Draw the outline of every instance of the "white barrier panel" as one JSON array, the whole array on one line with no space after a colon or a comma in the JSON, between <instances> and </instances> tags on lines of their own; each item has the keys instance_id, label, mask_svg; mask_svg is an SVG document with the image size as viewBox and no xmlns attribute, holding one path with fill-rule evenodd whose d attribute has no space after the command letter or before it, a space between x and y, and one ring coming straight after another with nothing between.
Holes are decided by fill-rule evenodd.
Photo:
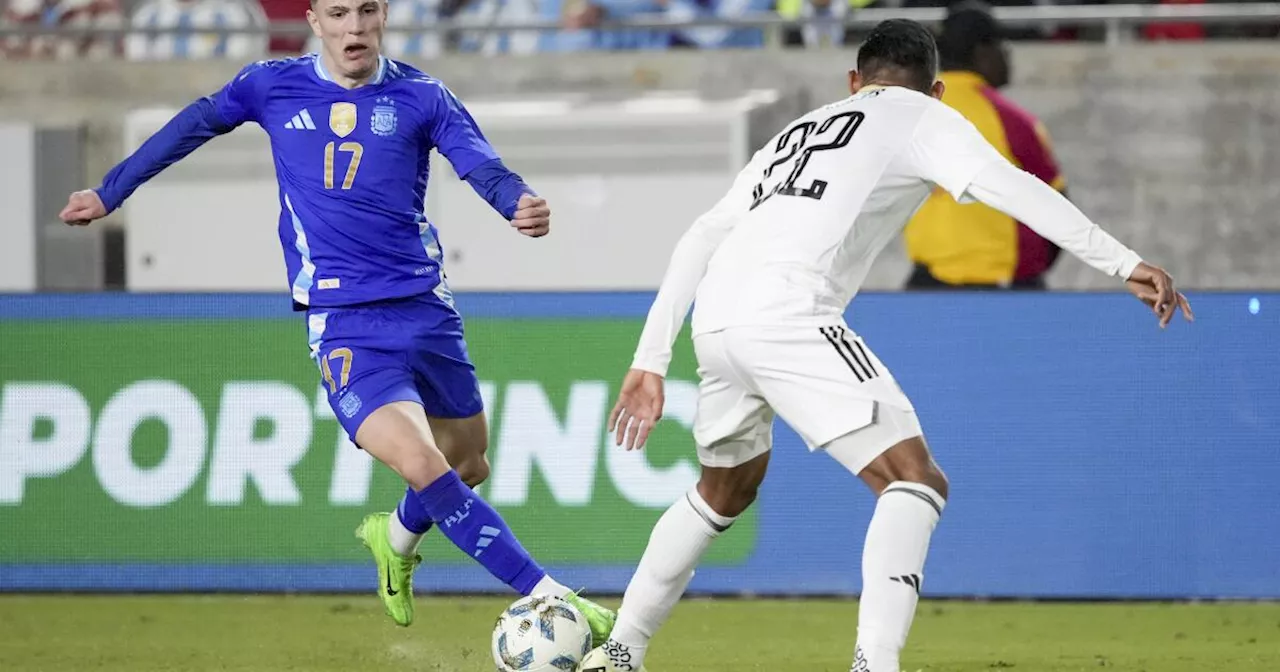
<instances>
[{"instance_id":1,"label":"white barrier panel","mask_svg":"<svg viewBox=\"0 0 1280 672\"><path fill-rule=\"evenodd\" d=\"M720 199L750 157L749 111L776 101L776 94L760 92L721 102L709 102L691 97L661 93L609 103L581 104L571 100L537 103L474 104L470 109L509 167L521 174L532 188L547 199L553 211L552 234L539 240L521 236L465 183L458 180L443 158L435 154L426 213L440 230L450 284L459 289L498 290L624 290L657 288L674 245L693 220Z\"/></svg>"},{"instance_id":2,"label":"white barrier panel","mask_svg":"<svg viewBox=\"0 0 1280 672\"><path fill-rule=\"evenodd\" d=\"M5 159L0 166L0 227L0 292L28 292L37 290L38 239L35 216L35 129L32 125L0 124L0 147L4 148Z\"/></svg>"},{"instance_id":3,"label":"white barrier panel","mask_svg":"<svg viewBox=\"0 0 1280 672\"><path fill-rule=\"evenodd\" d=\"M426 213L440 230L450 284L457 290L531 290L653 289L659 284L672 247L689 224L721 196L750 156L752 113L779 101L774 92L752 92L737 98L709 102L687 94L662 93L615 101L595 101L572 97L530 101L467 101L468 108L506 163L549 201L554 212L552 235L536 240L519 235L434 153ZM128 286L134 291L286 290L287 284L276 228L279 211L273 163L266 134L249 124L206 145L153 179L126 203ZM133 112L125 119L125 149L131 153L177 111L152 109Z\"/></svg>"}]
</instances>

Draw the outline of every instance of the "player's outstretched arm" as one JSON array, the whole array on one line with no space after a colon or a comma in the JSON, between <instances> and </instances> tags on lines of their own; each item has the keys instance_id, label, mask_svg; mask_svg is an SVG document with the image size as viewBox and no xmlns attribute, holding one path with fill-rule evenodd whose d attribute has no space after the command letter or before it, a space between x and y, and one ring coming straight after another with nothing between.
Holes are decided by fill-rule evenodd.
<instances>
[{"instance_id":1,"label":"player's outstretched arm","mask_svg":"<svg viewBox=\"0 0 1280 672\"><path fill-rule=\"evenodd\" d=\"M139 187L167 167L186 156L209 140L234 128L221 117L212 98L203 98L190 104L147 140L131 155L108 172L100 186L96 189L76 192L69 197L67 205L59 215L63 222L73 225L85 225L114 211Z\"/></svg>"},{"instance_id":2,"label":"player's outstretched arm","mask_svg":"<svg viewBox=\"0 0 1280 672\"><path fill-rule=\"evenodd\" d=\"M1128 289L1151 307L1164 328L1179 308L1188 320L1192 319L1187 300L1174 289L1172 278L1164 270L1142 262L1141 258L1093 223L1061 194L1036 177L1014 166L987 142L972 123L948 106L938 103L925 112L905 153L906 164L920 177L942 188L959 201L978 200L1014 218L1100 271L1124 279Z\"/></svg>"},{"instance_id":3,"label":"player's outstretched arm","mask_svg":"<svg viewBox=\"0 0 1280 672\"><path fill-rule=\"evenodd\" d=\"M135 152L108 172L100 186L90 191L72 193L60 216L64 222L74 225L85 225L114 211L140 186L170 165L180 160L216 136L227 133L246 121L256 120L261 100L269 89L268 78L273 62L261 61L247 66L230 82L214 94L192 102L143 143Z\"/></svg>"},{"instance_id":4,"label":"player's outstretched arm","mask_svg":"<svg viewBox=\"0 0 1280 672\"><path fill-rule=\"evenodd\" d=\"M1165 328L1180 308L1186 320L1192 321L1194 317L1186 297L1176 290L1171 276L1163 269L1142 261L1140 257L1090 220L1067 199L1044 182L1006 162L991 162L977 174L966 190L966 194L1016 219L1100 271L1124 279L1128 290L1152 309L1157 316L1161 328Z\"/></svg>"},{"instance_id":5,"label":"player's outstretched arm","mask_svg":"<svg viewBox=\"0 0 1280 672\"><path fill-rule=\"evenodd\" d=\"M461 101L441 83L433 80L423 80L418 94L425 98L429 118L426 126L429 142L450 162L456 174L469 183L476 192L498 212L504 216L519 233L530 237L541 237L549 233L551 211L545 199L538 196L519 175L505 166Z\"/></svg>"},{"instance_id":6,"label":"player's outstretched arm","mask_svg":"<svg viewBox=\"0 0 1280 672\"><path fill-rule=\"evenodd\" d=\"M654 301L650 309L631 368L650 372L665 377L670 361L672 347L693 302L699 284L713 255L750 205L752 187L761 174L765 153L759 150L746 167L741 170L730 189L718 203L696 220L678 241Z\"/></svg>"},{"instance_id":7,"label":"player's outstretched arm","mask_svg":"<svg viewBox=\"0 0 1280 672\"><path fill-rule=\"evenodd\" d=\"M457 172L472 186L473 190L509 221L512 227L522 234L534 238L545 236L550 230L551 211L546 199L536 195L520 176L507 168L499 159L493 158L467 170L468 162L493 152L492 147L478 155L469 150L459 150L455 148L445 150Z\"/></svg>"},{"instance_id":8,"label":"player's outstretched arm","mask_svg":"<svg viewBox=\"0 0 1280 672\"><path fill-rule=\"evenodd\" d=\"M609 420L608 430L616 433L616 444L629 450L641 448L653 426L661 419L664 381L671 359L674 342L683 324L710 259L727 233L727 228L714 225L720 220L717 211L725 204L721 204L698 220L678 241L667 270L647 317L631 367L624 380L620 394Z\"/></svg>"}]
</instances>

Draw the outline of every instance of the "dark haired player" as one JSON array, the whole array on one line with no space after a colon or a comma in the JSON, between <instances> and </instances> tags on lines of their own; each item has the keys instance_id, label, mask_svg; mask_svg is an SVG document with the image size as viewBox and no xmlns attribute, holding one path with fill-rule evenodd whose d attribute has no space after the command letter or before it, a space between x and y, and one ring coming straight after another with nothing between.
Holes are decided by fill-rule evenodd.
<instances>
[{"instance_id":1,"label":"dark haired player","mask_svg":"<svg viewBox=\"0 0 1280 672\"><path fill-rule=\"evenodd\" d=\"M899 672L899 657L915 613L930 537L945 506L949 483L930 455L912 405L887 368L842 318L877 254L899 231L936 185L958 200L979 200L1023 222L1104 273L1117 277L1167 325L1180 307L1190 320L1189 305L1166 272L1150 265L1090 221L1049 185L1010 164L959 113L939 101L944 86L936 80L938 58L933 38L921 24L894 19L876 26L857 54L857 70L850 74L851 97L814 110L792 123L759 151L718 204L696 221L677 244L609 423L620 445L638 449L663 411L663 382L675 338L696 295L692 332L701 380L694 436L703 468L700 482L661 517L625 594L616 625L603 650L616 672L640 671L650 639L671 613L708 546L752 503L767 470L775 412L814 450L823 451L864 481L879 498L865 540L854 672Z\"/></svg>"}]
</instances>

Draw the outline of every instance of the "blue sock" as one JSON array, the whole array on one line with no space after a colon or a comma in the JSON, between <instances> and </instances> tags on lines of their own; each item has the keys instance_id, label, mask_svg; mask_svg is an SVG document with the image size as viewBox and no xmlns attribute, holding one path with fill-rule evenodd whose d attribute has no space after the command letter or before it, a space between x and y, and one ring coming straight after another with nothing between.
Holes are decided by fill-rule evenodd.
<instances>
[{"instance_id":1,"label":"blue sock","mask_svg":"<svg viewBox=\"0 0 1280 672\"><path fill-rule=\"evenodd\" d=\"M416 492L409 486L404 497L397 508L397 515L406 529L417 534L424 534L429 531L433 524L431 517L423 507Z\"/></svg>"},{"instance_id":2,"label":"blue sock","mask_svg":"<svg viewBox=\"0 0 1280 672\"><path fill-rule=\"evenodd\" d=\"M498 513L460 479L456 471L451 470L416 494L421 506L439 526L443 534L458 547L482 565L494 576L522 595L528 595L547 574L531 557L519 542Z\"/></svg>"}]
</instances>

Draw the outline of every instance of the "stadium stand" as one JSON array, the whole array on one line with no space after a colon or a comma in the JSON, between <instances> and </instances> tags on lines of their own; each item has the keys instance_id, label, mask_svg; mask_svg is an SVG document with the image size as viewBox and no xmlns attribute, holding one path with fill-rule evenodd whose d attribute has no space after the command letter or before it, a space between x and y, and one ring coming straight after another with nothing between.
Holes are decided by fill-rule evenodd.
<instances>
[{"instance_id":1,"label":"stadium stand","mask_svg":"<svg viewBox=\"0 0 1280 672\"><path fill-rule=\"evenodd\" d=\"M207 30L214 28L244 28L266 26L267 18L257 0L146 0L135 5L130 17L130 25L140 27L158 27L183 29L178 33L150 35L139 33L129 35L125 40L125 56L131 60L153 60L226 58L245 61L264 57L267 53L268 41L266 34L216 33Z\"/></svg>"},{"instance_id":2,"label":"stadium stand","mask_svg":"<svg viewBox=\"0 0 1280 672\"><path fill-rule=\"evenodd\" d=\"M92 26L111 28L123 26L126 22L122 7L116 0L8 0L0 17L0 25L9 26L81 27ZM8 36L0 40L0 53L7 59L32 58L66 60L80 58L98 59L119 56L121 52L121 41L114 37L68 37L53 35Z\"/></svg>"},{"instance_id":3,"label":"stadium stand","mask_svg":"<svg viewBox=\"0 0 1280 672\"><path fill-rule=\"evenodd\" d=\"M395 0L389 4L389 24L388 53L399 58L434 58L444 53L521 54L601 50L750 49L768 45L771 28L759 26L760 17L795 21L779 30L779 45L790 48L853 45L860 33L847 23L865 9L878 11L940 9L956 4L947 0ZM96 59L124 57L134 60L227 58L241 60L311 51L316 43L305 34L303 7L297 0L0 0L0 53L7 59ZM1157 18L1120 25L1101 13L1092 21L1025 21L1011 30L1010 39L1046 41L1114 39L1117 30L1144 41L1280 37L1280 16L1252 16L1247 20L1173 21ZM1104 0L997 0L995 8L1062 8L1107 10L1146 5L1189 5L1227 7L1227 3L1198 0L1149 0L1145 2L1108 2ZM484 26L483 30L470 29L412 31L412 26L429 26L448 21ZM73 33L76 28L116 29L112 34ZM756 21L756 26L726 25L741 20ZM38 34L14 33L22 29L44 29ZM139 33L118 34L127 27L139 28ZM620 25L638 21L650 24L638 27ZM1229 5L1248 8L1250 0ZM519 30L502 31L504 24Z\"/></svg>"}]
</instances>

